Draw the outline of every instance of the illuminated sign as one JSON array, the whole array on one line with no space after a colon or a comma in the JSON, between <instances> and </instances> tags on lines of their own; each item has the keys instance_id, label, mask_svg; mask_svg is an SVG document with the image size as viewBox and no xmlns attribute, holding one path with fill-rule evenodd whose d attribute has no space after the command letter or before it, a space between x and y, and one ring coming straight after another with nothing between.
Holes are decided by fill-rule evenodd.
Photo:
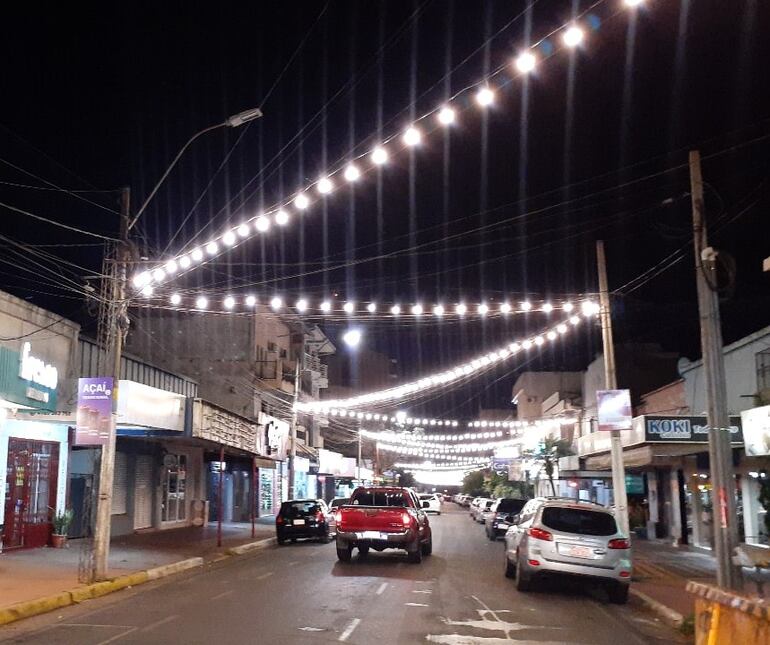
<instances>
[{"instance_id":1,"label":"illuminated sign","mask_svg":"<svg viewBox=\"0 0 770 645\"><path fill-rule=\"evenodd\" d=\"M31 343L25 342L22 346L22 351L20 357L19 377L35 385L27 387L25 394L28 398L45 403L49 402L51 393L39 389L33 386L38 385L51 391L55 392L58 384L58 371L56 367L46 363L41 359L36 357L31 354Z\"/></svg>"}]
</instances>

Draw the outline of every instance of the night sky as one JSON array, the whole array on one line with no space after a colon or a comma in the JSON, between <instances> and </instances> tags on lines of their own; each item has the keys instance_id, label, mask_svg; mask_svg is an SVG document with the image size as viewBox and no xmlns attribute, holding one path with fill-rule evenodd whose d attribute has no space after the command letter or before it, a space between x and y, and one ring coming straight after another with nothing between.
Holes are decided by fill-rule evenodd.
<instances>
[{"instance_id":1,"label":"night sky","mask_svg":"<svg viewBox=\"0 0 770 645\"><path fill-rule=\"evenodd\" d=\"M529 42L536 42L580 13L588 31L585 43L573 54L563 50L557 33L536 51L545 59L526 82L507 71L495 77L496 101L486 112L473 105L467 93L457 100L458 125L428 134L414 153L400 153L384 168L318 202L282 231L248 243L178 283L183 290L204 290L216 299L226 293L322 297L423 304L553 298L596 291L594 242L606 239L617 341L651 341L690 357L699 355L687 151L701 149L711 243L735 259L734 281L725 275L722 310L726 343L769 323L768 275L761 272L761 260L770 255L768 225L770 153L770 7L763 2L649 0L634 13L615 0L594 3L547 0L536 2L334 2L322 3L121 3L115 6L50 3L7 9L3 22L0 121L0 203L108 237L117 234L117 188L130 184L136 208L189 135L244 109L261 105L265 116L246 127L211 131L192 145L133 232L139 258L165 258L295 193L329 169L361 153L513 58ZM96 284L104 240L59 228L0 206L0 287L83 323L86 333L95 334L94 306L85 302L83 284ZM500 345L526 329L541 329L547 317L536 313L504 320L454 322L358 321L367 346L397 357L402 375L413 378ZM508 407L518 365L510 364L474 384L413 406L415 414L473 415L481 408ZM527 369L583 369L598 349L598 333L584 332L530 360ZM333 338L348 326L337 321L324 326Z\"/></svg>"}]
</instances>

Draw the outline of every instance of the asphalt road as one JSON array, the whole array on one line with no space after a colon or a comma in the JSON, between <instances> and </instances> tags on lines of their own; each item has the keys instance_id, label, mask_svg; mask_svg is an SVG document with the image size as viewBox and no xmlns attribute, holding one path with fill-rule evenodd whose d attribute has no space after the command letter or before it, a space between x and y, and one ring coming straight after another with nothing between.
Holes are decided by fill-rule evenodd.
<instances>
[{"instance_id":1,"label":"asphalt road","mask_svg":"<svg viewBox=\"0 0 770 645\"><path fill-rule=\"evenodd\" d=\"M488 542L481 526L470 521L466 512L451 504L444 504L444 514L430 519L434 528L434 552L419 565L407 563L399 552L370 553L369 557L344 564L337 562L334 546L307 542L268 549L251 556L227 559L200 570L142 586L0 629L0 642L80 645L150 643L220 644L231 643L431 643L464 644L533 643L639 644L677 642L676 634L632 602L625 606L608 605L602 590L556 584L532 593L520 594L503 574L503 544Z\"/></svg>"}]
</instances>

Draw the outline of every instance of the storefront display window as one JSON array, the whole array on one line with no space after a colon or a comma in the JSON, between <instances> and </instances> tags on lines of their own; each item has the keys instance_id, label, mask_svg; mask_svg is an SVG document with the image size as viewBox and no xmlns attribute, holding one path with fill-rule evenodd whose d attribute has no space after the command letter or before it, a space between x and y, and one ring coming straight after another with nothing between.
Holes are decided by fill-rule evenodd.
<instances>
[{"instance_id":1,"label":"storefront display window","mask_svg":"<svg viewBox=\"0 0 770 645\"><path fill-rule=\"evenodd\" d=\"M162 485L163 489L162 508L162 514L161 518L163 522L178 522L186 519L186 455L167 454L164 458Z\"/></svg>"},{"instance_id":2,"label":"storefront display window","mask_svg":"<svg viewBox=\"0 0 770 645\"><path fill-rule=\"evenodd\" d=\"M274 503L274 488L273 484L275 471L272 469L259 468L259 507L260 515L269 515L273 513Z\"/></svg>"}]
</instances>

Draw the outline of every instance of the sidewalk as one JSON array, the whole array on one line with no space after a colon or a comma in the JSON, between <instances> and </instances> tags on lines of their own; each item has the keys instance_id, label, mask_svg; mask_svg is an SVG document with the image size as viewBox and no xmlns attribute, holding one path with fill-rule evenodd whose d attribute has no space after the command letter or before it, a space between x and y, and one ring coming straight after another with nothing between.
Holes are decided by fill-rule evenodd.
<instances>
[{"instance_id":1,"label":"sidewalk","mask_svg":"<svg viewBox=\"0 0 770 645\"><path fill-rule=\"evenodd\" d=\"M685 590L688 580L714 585L716 578L716 562L711 554L690 550L686 547L674 547L667 543L657 541L635 540L633 544L634 571L632 588L686 618L694 613L694 598ZM757 575L754 571L744 568L744 594L758 595ZM770 572L764 571L760 576L766 594L770 594Z\"/></svg>"},{"instance_id":2,"label":"sidewalk","mask_svg":"<svg viewBox=\"0 0 770 645\"><path fill-rule=\"evenodd\" d=\"M217 524L210 524L202 528L186 528L116 537L111 542L109 565L110 578L180 561L193 557L203 557L205 561L215 559L228 548L274 536L274 517L265 517L258 520L255 536L252 539L251 524L225 524L222 531L223 547L217 547ZM84 586L78 579L79 565L87 559L86 540L70 540L66 549L47 548L9 551L0 554L0 608L23 601L31 600Z\"/></svg>"}]
</instances>

